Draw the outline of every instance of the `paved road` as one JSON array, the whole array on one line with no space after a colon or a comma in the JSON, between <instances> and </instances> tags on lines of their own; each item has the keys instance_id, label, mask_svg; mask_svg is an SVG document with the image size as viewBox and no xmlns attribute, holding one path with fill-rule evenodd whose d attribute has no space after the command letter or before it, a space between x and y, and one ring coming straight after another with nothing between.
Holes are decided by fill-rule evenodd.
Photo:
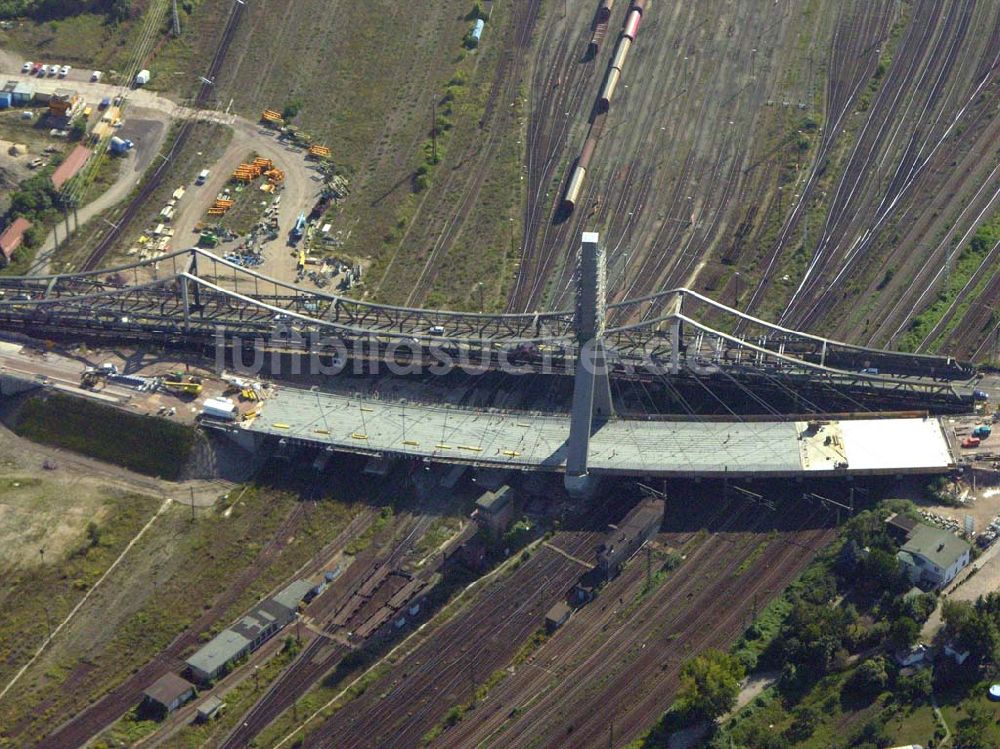
<instances>
[{"instance_id":1,"label":"paved road","mask_svg":"<svg viewBox=\"0 0 1000 749\"><path fill-rule=\"evenodd\" d=\"M246 119L230 113L186 107L167 97L145 89L128 90L124 131L127 136L131 127L143 132L117 181L106 193L78 211L80 226L108 208L124 200L153 163L163 144L172 121L183 118L215 123L233 128L235 132L231 144L217 163L203 165L212 170L210 180L193 193L198 200L183 200L174 219L175 250L193 244L195 224L202 219L209 202L222 188L237 165L252 152L271 160L287 175L279 215L281 234L269 249L263 272L286 279L294 277L294 262L288 254L279 250L299 213L312 207L322 186L322 178L314 166L305 160L304 151L278 142L271 132ZM39 92L51 92L61 88L74 88L90 103L123 94L119 86L88 81L90 70L72 70L67 79L31 77L20 72L21 60L0 49L0 79L30 80ZM38 275L48 272L57 237L65 236L62 224L47 238L30 272Z\"/></svg>"}]
</instances>

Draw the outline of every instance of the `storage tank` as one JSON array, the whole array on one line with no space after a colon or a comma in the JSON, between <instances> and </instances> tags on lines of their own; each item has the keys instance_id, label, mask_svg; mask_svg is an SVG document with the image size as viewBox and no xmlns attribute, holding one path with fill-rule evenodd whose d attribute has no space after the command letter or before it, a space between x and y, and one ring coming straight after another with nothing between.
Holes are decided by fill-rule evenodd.
<instances>
[{"instance_id":1,"label":"storage tank","mask_svg":"<svg viewBox=\"0 0 1000 749\"><path fill-rule=\"evenodd\" d=\"M639 11L639 12L644 14L646 8L649 4L648 0L633 0L631 8Z\"/></svg>"},{"instance_id":2,"label":"storage tank","mask_svg":"<svg viewBox=\"0 0 1000 749\"><path fill-rule=\"evenodd\" d=\"M623 36L620 40L613 59L611 67L619 70L623 70L625 62L631 46L632 40L627 37Z\"/></svg>"},{"instance_id":3,"label":"storage tank","mask_svg":"<svg viewBox=\"0 0 1000 749\"><path fill-rule=\"evenodd\" d=\"M598 110L602 112L609 110L611 100L621 77L621 71L617 68L610 68L606 81L598 100Z\"/></svg>"},{"instance_id":4,"label":"storage tank","mask_svg":"<svg viewBox=\"0 0 1000 749\"><path fill-rule=\"evenodd\" d=\"M125 153L128 149L126 141L117 136L113 136L110 141L110 150L112 154L120 154Z\"/></svg>"},{"instance_id":5,"label":"storage tank","mask_svg":"<svg viewBox=\"0 0 1000 749\"><path fill-rule=\"evenodd\" d=\"M606 22L610 19L611 11L613 4L613 0L601 0L597 15L597 20L599 23Z\"/></svg>"},{"instance_id":6,"label":"storage tank","mask_svg":"<svg viewBox=\"0 0 1000 749\"><path fill-rule=\"evenodd\" d=\"M635 41L641 20L642 14L640 10L634 9L630 11L627 19L623 33L623 36Z\"/></svg>"}]
</instances>

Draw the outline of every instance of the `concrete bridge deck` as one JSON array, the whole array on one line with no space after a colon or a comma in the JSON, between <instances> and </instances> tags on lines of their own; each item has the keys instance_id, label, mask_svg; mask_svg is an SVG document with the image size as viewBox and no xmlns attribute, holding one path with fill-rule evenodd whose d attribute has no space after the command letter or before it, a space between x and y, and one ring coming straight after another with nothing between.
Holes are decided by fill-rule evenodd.
<instances>
[{"instance_id":1,"label":"concrete bridge deck","mask_svg":"<svg viewBox=\"0 0 1000 749\"><path fill-rule=\"evenodd\" d=\"M599 426L590 438L588 464L592 474L658 476L800 476L941 473L953 468L955 462L941 422L935 418L875 418L829 421L645 420L618 418ZM570 427L570 414L515 413L365 399L343 394L283 388L262 405L261 414L240 428L261 442L269 436L346 452L425 459L429 461L564 472Z\"/></svg>"}]
</instances>

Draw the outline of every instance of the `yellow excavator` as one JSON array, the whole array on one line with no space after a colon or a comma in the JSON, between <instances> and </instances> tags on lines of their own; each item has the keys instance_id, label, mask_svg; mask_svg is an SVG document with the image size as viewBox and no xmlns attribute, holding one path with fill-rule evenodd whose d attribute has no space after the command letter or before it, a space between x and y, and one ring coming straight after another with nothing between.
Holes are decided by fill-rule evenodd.
<instances>
[{"instance_id":1,"label":"yellow excavator","mask_svg":"<svg viewBox=\"0 0 1000 749\"><path fill-rule=\"evenodd\" d=\"M203 389L201 378L189 375L179 372L172 372L165 377L162 383L162 387L169 392L179 395L197 396L201 394Z\"/></svg>"}]
</instances>

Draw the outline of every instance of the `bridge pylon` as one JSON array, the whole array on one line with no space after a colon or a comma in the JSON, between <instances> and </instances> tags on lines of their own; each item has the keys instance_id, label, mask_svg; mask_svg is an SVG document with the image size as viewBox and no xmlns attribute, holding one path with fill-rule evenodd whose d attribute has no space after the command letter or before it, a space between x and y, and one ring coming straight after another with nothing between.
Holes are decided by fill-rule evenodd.
<instances>
[{"instance_id":1,"label":"bridge pylon","mask_svg":"<svg viewBox=\"0 0 1000 749\"><path fill-rule=\"evenodd\" d=\"M606 320L606 257L597 232L583 232L579 257L574 328L578 345L569 438L567 443L565 485L572 494L586 494L594 488L593 478L588 473L588 459L590 436L615 415L611 395L607 350L604 336Z\"/></svg>"}]
</instances>

